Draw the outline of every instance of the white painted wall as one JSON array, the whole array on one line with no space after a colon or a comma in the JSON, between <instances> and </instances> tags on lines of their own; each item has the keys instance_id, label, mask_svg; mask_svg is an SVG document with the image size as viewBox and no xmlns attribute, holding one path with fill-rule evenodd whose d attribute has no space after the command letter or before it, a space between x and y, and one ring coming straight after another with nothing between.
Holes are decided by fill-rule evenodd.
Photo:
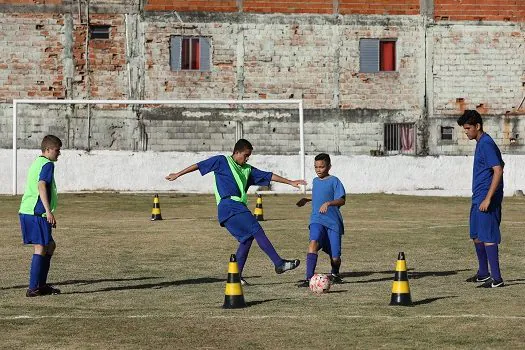
<instances>
[{"instance_id":1,"label":"white painted wall","mask_svg":"<svg viewBox=\"0 0 525 350\"><path fill-rule=\"evenodd\" d=\"M174 182L168 182L164 178L168 173L180 170L187 166L213 155L212 153L141 152L115 151L95 151L89 152L69 150L63 150L57 163L55 176L59 192L96 191L132 191L161 192L165 191L211 193L213 177L209 174L203 177L197 172L188 174ZM345 186L348 193L397 193L431 195L470 196L473 157L468 156L413 157L407 156L372 157L368 156L332 156L333 167L331 173L339 177ZM253 155L248 162L257 168L274 172L282 176L292 179L300 178L300 156L275 156ZM512 195L518 189L525 190L525 155L502 155L506 163L504 179L506 195ZM12 150L0 149L0 194L12 194ZM18 150L17 193L21 194L24 190L27 170L32 160L40 154L39 150ZM313 163L313 156L306 156L306 178L310 185L314 176ZM292 192L297 190L289 186L274 183L272 190L279 192Z\"/></svg>"}]
</instances>

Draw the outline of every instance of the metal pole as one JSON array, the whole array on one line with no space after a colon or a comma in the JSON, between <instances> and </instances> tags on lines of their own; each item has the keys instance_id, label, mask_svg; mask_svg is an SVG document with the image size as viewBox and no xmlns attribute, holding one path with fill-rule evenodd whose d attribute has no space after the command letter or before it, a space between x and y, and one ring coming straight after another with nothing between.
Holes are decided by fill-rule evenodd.
<instances>
[{"instance_id":1,"label":"metal pole","mask_svg":"<svg viewBox=\"0 0 525 350\"><path fill-rule=\"evenodd\" d=\"M12 189L13 195L17 195L17 103L14 99L13 104L13 121L12 140L13 149L12 172L12 184L13 188Z\"/></svg>"},{"instance_id":2,"label":"metal pole","mask_svg":"<svg viewBox=\"0 0 525 350\"><path fill-rule=\"evenodd\" d=\"M300 100L299 105L299 111L300 133L300 159L301 175L301 179L305 180L305 156L304 135L304 123L303 106L303 102L304 101ZM302 185L302 191L304 195L306 192L306 186Z\"/></svg>"}]
</instances>

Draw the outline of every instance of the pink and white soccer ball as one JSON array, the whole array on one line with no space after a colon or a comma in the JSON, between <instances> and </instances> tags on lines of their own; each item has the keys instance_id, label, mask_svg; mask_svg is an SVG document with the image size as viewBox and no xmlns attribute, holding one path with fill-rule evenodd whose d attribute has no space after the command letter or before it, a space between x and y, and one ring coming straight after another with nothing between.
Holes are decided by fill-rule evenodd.
<instances>
[{"instance_id":1,"label":"pink and white soccer ball","mask_svg":"<svg viewBox=\"0 0 525 350\"><path fill-rule=\"evenodd\" d=\"M325 293L329 291L331 285L330 280L328 276L323 274L314 274L309 283L309 287L312 292L316 294L320 294Z\"/></svg>"}]
</instances>

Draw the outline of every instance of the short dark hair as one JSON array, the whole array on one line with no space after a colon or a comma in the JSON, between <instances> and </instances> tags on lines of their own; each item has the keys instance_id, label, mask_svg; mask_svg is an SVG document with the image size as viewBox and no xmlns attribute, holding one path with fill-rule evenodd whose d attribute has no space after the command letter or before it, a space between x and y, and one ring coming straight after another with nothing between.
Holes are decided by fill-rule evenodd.
<instances>
[{"instance_id":1,"label":"short dark hair","mask_svg":"<svg viewBox=\"0 0 525 350\"><path fill-rule=\"evenodd\" d=\"M475 126L476 124L480 124L481 128L483 125L483 123L481 115L475 110L465 110L462 116L458 118L457 122L459 126L463 126L465 124L471 125Z\"/></svg>"},{"instance_id":2,"label":"short dark hair","mask_svg":"<svg viewBox=\"0 0 525 350\"><path fill-rule=\"evenodd\" d=\"M320 153L315 157L315 161L324 161L327 166L330 166L331 164L331 160L329 155L325 153Z\"/></svg>"},{"instance_id":3,"label":"short dark hair","mask_svg":"<svg viewBox=\"0 0 525 350\"><path fill-rule=\"evenodd\" d=\"M239 139L236 143L233 150L233 153L240 152L242 152L247 149L252 150L253 150L253 146L252 145L248 140L244 139Z\"/></svg>"},{"instance_id":4,"label":"short dark hair","mask_svg":"<svg viewBox=\"0 0 525 350\"><path fill-rule=\"evenodd\" d=\"M53 135L46 135L43 139L41 143L41 149L43 153L46 149L52 148L55 148L62 147L62 141L57 137Z\"/></svg>"}]
</instances>

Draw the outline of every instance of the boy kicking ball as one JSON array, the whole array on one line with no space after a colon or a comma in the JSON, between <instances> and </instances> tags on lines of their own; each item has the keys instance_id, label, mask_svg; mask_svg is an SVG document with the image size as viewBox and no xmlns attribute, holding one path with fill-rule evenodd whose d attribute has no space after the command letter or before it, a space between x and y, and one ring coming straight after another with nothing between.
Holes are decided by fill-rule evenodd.
<instances>
[{"instance_id":1,"label":"boy kicking ball","mask_svg":"<svg viewBox=\"0 0 525 350\"><path fill-rule=\"evenodd\" d=\"M314 275L318 257L318 251L321 249L329 255L332 269L331 272L331 278L332 283L344 283L339 273L341 262L341 238L344 233L344 228L343 219L339 208L345 204L345 200L346 192L344 186L338 178L328 173L331 167L331 161L328 154L322 153L315 157L314 167L318 177L313 180L312 199L304 198L297 202L297 206L302 207L308 202L312 200L312 209L309 228L310 231L308 252L306 260L306 280L300 282L297 287L308 287L310 279Z\"/></svg>"}]
</instances>

